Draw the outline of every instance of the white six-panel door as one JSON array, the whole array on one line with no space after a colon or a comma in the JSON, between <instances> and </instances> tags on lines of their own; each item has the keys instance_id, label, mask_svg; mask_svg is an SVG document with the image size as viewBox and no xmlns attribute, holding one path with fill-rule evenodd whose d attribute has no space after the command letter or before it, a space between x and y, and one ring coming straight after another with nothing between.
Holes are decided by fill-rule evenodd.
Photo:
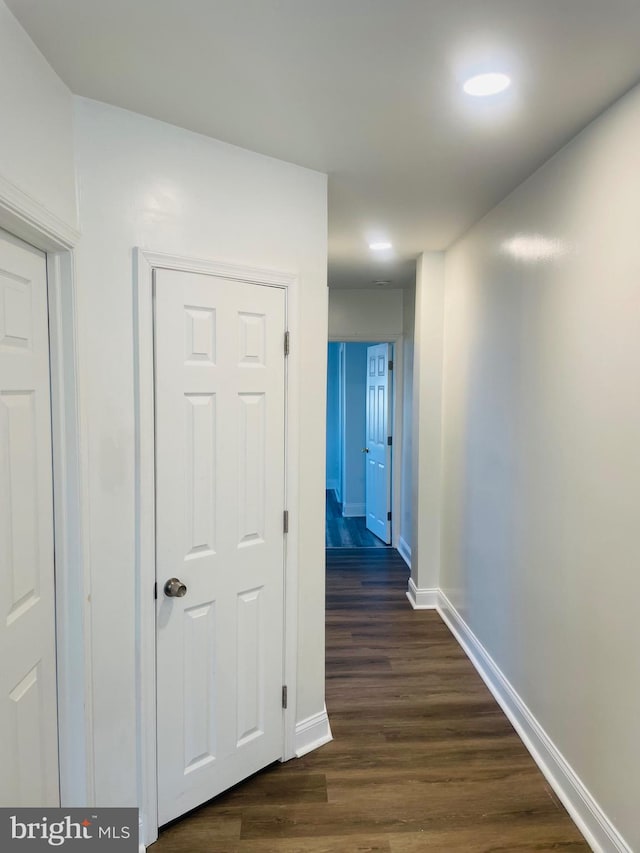
<instances>
[{"instance_id":1,"label":"white six-panel door","mask_svg":"<svg viewBox=\"0 0 640 853\"><path fill-rule=\"evenodd\" d=\"M44 254L0 231L0 583L1 595L0 645L0 806L52 806L59 805L56 676L51 428L46 260Z\"/></svg>"},{"instance_id":2,"label":"white six-panel door","mask_svg":"<svg viewBox=\"0 0 640 853\"><path fill-rule=\"evenodd\" d=\"M391 447L388 442L390 422L389 408L391 399L389 373L390 344L383 343L367 347L366 447L366 477L365 481L366 527L384 542L390 545L391 539L391 522L389 518L391 499Z\"/></svg>"},{"instance_id":3,"label":"white six-panel door","mask_svg":"<svg viewBox=\"0 0 640 853\"><path fill-rule=\"evenodd\" d=\"M154 271L155 324L156 472L158 791L160 826L189 810L282 756L283 736L282 701L283 668L285 388L284 367L285 296L282 289L221 279L213 276L170 270ZM184 596L166 596L163 585L174 577L187 587Z\"/></svg>"}]
</instances>

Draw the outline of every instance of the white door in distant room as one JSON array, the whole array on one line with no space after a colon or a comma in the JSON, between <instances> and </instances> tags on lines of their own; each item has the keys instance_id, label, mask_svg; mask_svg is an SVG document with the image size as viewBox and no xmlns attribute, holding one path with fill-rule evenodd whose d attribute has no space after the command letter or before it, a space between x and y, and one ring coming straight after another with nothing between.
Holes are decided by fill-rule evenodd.
<instances>
[{"instance_id":1,"label":"white door in distant room","mask_svg":"<svg viewBox=\"0 0 640 853\"><path fill-rule=\"evenodd\" d=\"M366 441L366 527L386 544L391 544L391 440L390 425L391 380L390 363L392 346L386 343L367 347Z\"/></svg>"},{"instance_id":2,"label":"white door in distant room","mask_svg":"<svg viewBox=\"0 0 640 853\"><path fill-rule=\"evenodd\" d=\"M0 230L0 587L2 591L2 614L0 628L0 807L59 805L55 631L51 425L46 255Z\"/></svg>"},{"instance_id":3,"label":"white door in distant room","mask_svg":"<svg viewBox=\"0 0 640 853\"><path fill-rule=\"evenodd\" d=\"M159 269L155 273L156 485L158 798L160 825L202 804L283 755L284 486L285 482L285 295L283 289L187 272Z\"/></svg>"}]
</instances>

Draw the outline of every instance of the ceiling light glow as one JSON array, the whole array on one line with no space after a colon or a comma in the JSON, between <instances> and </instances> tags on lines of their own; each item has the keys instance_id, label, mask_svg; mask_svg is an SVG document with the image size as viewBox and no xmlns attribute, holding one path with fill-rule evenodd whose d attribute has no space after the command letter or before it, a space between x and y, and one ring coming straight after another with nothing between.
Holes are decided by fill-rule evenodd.
<instances>
[{"instance_id":1,"label":"ceiling light glow","mask_svg":"<svg viewBox=\"0 0 640 853\"><path fill-rule=\"evenodd\" d=\"M493 72L477 75L468 79L464 84L463 88L465 93L475 97L484 97L494 95L504 91L511 85L511 80L506 74Z\"/></svg>"},{"instance_id":2,"label":"ceiling light glow","mask_svg":"<svg viewBox=\"0 0 640 853\"><path fill-rule=\"evenodd\" d=\"M385 241L378 242L373 242L369 244L369 248L374 251L379 251L388 250L392 248L391 242Z\"/></svg>"}]
</instances>

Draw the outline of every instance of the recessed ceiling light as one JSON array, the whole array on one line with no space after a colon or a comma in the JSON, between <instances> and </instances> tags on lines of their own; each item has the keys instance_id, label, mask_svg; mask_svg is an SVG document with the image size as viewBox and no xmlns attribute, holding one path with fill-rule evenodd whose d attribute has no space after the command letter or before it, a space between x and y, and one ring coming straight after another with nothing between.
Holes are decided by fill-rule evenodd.
<instances>
[{"instance_id":1,"label":"recessed ceiling light","mask_svg":"<svg viewBox=\"0 0 640 853\"><path fill-rule=\"evenodd\" d=\"M377 286L388 286L392 284L391 280L375 280L374 279L373 284Z\"/></svg>"},{"instance_id":2,"label":"recessed ceiling light","mask_svg":"<svg viewBox=\"0 0 640 853\"><path fill-rule=\"evenodd\" d=\"M391 242L385 241L378 242L374 242L369 244L369 248L374 251L380 251L387 250L392 248Z\"/></svg>"},{"instance_id":3,"label":"recessed ceiling light","mask_svg":"<svg viewBox=\"0 0 640 853\"><path fill-rule=\"evenodd\" d=\"M472 96L479 97L489 96L497 94L507 89L511 84L511 80L506 74L500 73L485 73L469 78L464 84L463 88L466 93Z\"/></svg>"}]
</instances>

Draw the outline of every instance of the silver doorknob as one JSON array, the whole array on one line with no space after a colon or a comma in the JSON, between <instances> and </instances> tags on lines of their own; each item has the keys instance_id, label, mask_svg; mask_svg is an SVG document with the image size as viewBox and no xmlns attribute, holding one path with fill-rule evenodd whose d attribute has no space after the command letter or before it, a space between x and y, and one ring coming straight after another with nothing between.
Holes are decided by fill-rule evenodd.
<instances>
[{"instance_id":1,"label":"silver doorknob","mask_svg":"<svg viewBox=\"0 0 640 853\"><path fill-rule=\"evenodd\" d=\"M364 453L369 453L369 448L363 448L362 451Z\"/></svg>"},{"instance_id":2,"label":"silver doorknob","mask_svg":"<svg viewBox=\"0 0 640 853\"><path fill-rule=\"evenodd\" d=\"M169 597L182 597L186 595L187 589L186 585L177 578L174 577L166 581L164 588L165 595Z\"/></svg>"}]
</instances>

